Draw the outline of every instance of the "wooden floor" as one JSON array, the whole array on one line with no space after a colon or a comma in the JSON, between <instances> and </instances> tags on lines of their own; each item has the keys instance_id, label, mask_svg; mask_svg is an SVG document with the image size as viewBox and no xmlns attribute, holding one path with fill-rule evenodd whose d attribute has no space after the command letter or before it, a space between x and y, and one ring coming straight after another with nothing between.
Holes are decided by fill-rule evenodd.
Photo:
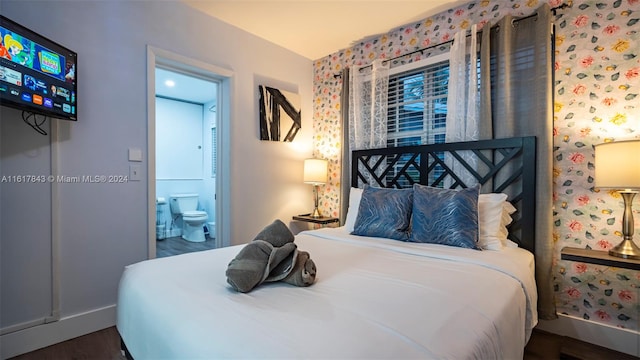
<instances>
[{"instance_id":1,"label":"wooden floor","mask_svg":"<svg viewBox=\"0 0 640 360\"><path fill-rule=\"evenodd\" d=\"M60 360L64 359L83 360L95 359L116 360L122 360L126 358L121 354L119 336L115 327L112 327L29 353L12 358L14 360ZM524 360L624 360L637 358L573 339L535 330L525 350Z\"/></svg>"},{"instance_id":2,"label":"wooden floor","mask_svg":"<svg viewBox=\"0 0 640 360\"><path fill-rule=\"evenodd\" d=\"M172 237L161 240L156 240L156 257L166 257L186 253L214 249L217 244L215 240L210 238L207 236L205 242L192 242L185 240L180 237Z\"/></svg>"},{"instance_id":3,"label":"wooden floor","mask_svg":"<svg viewBox=\"0 0 640 360\"><path fill-rule=\"evenodd\" d=\"M99 331L57 344L38 350L12 358L12 359L29 360L87 360L91 359L100 360L123 360L127 359L121 354L119 334L114 326L106 329Z\"/></svg>"}]
</instances>

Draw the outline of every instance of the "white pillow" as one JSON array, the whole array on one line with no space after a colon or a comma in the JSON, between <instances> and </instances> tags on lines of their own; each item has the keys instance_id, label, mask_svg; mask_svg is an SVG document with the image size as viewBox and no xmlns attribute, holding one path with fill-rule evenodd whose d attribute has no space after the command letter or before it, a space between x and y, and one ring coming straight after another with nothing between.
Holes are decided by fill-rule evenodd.
<instances>
[{"instance_id":1,"label":"white pillow","mask_svg":"<svg viewBox=\"0 0 640 360\"><path fill-rule=\"evenodd\" d=\"M349 202L349 206L348 208L344 226L346 231L350 233L354 231L355 222L358 214L358 211L362 195L363 189L357 188L350 188Z\"/></svg>"},{"instance_id":2,"label":"white pillow","mask_svg":"<svg viewBox=\"0 0 640 360\"><path fill-rule=\"evenodd\" d=\"M478 216L479 238L478 244L482 249L491 250L499 250L507 244L508 229L505 227L512 222L511 214L516 211L512 204L508 202L506 194L491 193L489 194L480 194L478 201Z\"/></svg>"}]
</instances>

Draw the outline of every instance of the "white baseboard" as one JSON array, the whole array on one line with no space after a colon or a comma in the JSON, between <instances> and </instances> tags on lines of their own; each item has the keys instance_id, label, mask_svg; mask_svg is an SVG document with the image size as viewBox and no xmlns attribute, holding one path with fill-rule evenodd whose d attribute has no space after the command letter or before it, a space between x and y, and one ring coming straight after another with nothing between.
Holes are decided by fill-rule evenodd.
<instances>
[{"instance_id":1,"label":"white baseboard","mask_svg":"<svg viewBox=\"0 0 640 360\"><path fill-rule=\"evenodd\" d=\"M567 315L558 314L558 319L554 320L540 320L536 328L541 330L560 335L569 337L635 356L640 358L640 334L639 332L611 326Z\"/></svg>"},{"instance_id":2,"label":"white baseboard","mask_svg":"<svg viewBox=\"0 0 640 360\"><path fill-rule=\"evenodd\" d=\"M0 359L6 359L71 339L113 326L116 324L116 305L112 305L106 307L79 314L75 314L70 316L61 318L59 321L35 326L0 336Z\"/></svg>"}]
</instances>

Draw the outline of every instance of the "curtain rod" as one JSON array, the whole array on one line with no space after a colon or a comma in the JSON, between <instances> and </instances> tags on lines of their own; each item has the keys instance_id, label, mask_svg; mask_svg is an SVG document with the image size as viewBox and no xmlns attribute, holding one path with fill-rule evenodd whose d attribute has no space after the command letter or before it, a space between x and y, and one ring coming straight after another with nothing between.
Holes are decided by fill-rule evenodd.
<instances>
[{"instance_id":1,"label":"curtain rod","mask_svg":"<svg viewBox=\"0 0 640 360\"><path fill-rule=\"evenodd\" d=\"M453 39L448 41L444 42L419 49L415 50L399 56L394 57L389 59L383 60L383 62L388 62L411 55L417 53L422 53L427 50L438 47L453 43ZM572 7L572 0L570 0L566 3L563 3L556 7L549 9L555 16L557 10L562 10L568 7ZM515 19L512 21L516 22L537 16L538 14L534 13L527 16ZM360 71L367 68L372 67L372 63L359 68L358 71ZM342 73L334 74L334 78L340 78ZM470 34L466 36L472 36Z\"/></svg>"}]
</instances>

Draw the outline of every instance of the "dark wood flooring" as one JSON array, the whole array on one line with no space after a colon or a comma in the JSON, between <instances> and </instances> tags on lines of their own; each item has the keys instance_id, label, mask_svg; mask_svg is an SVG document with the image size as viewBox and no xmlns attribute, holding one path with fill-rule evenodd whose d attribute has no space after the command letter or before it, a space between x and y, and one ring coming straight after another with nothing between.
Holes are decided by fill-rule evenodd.
<instances>
[{"instance_id":1,"label":"dark wood flooring","mask_svg":"<svg viewBox=\"0 0 640 360\"><path fill-rule=\"evenodd\" d=\"M172 237L161 240L156 240L156 257L166 257L186 253L213 249L216 248L216 240L212 239L207 236L206 241L197 243L185 240L180 237Z\"/></svg>"},{"instance_id":2,"label":"dark wood flooring","mask_svg":"<svg viewBox=\"0 0 640 360\"><path fill-rule=\"evenodd\" d=\"M115 327L110 327L102 330L66 341L41 349L11 358L17 360L109 360L126 360L125 356L121 352L119 335Z\"/></svg>"},{"instance_id":3,"label":"dark wood flooring","mask_svg":"<svg viewBox=\"0 0 640 360\"><path fill-rule=\"evenodd\" d=\"M115 327L111 327L106 329L86 335L38 350L12 358L12 360L64 360L68 359L79 360L101 359L110 360L124 360L125 358L121 352L119 336ZM524 360L629 360L638 358L570 338L534 330L532 337L525 349Z\"/></svg>"}]
</instances>

